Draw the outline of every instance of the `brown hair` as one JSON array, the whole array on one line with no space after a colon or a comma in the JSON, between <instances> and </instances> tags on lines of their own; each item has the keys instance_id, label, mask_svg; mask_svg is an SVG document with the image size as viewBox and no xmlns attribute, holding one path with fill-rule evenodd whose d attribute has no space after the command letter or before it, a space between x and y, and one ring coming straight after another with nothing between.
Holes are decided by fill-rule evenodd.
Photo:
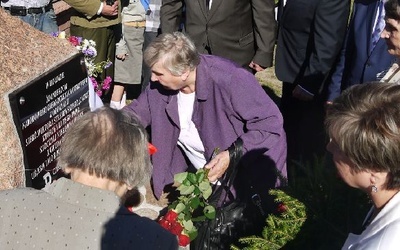
<instances>
[{"instance_id":1,"label":"brown hair","mask_svg":"<svg viewBox=\"0 0 400 250\"><path fill-rule=\"evenodd\" d=\"M353 170L357 171L370 170L381 172L388 172L388 178L386 184L386 189L394 189L400 187L400 86L395 84L385 83L373 82L354 86L344 91L333 103L328 109L326 120L326 127L330 137L334 139L340 149L355 165Z\"/></svg>"}]
</instances>

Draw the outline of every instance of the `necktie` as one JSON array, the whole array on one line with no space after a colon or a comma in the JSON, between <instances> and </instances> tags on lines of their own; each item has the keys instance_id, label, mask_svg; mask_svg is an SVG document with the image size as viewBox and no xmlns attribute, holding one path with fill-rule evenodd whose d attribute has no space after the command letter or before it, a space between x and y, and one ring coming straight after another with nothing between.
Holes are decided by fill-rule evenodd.
<instances>
[{"instance_id":1,"label":"necktie","mask_svg":"<svg viewBox=\"0 0 400 250\"><path fill-rule=\"evenodd\" d=\"M372 33L371 41L370 52L372 51L378 42L380 38L381 32L383 31L385 24L384 17L385 15L384 4L382 0L379 2L377 13L377 19L375 27L373 32Z\"/></svg>"}]
</instances>

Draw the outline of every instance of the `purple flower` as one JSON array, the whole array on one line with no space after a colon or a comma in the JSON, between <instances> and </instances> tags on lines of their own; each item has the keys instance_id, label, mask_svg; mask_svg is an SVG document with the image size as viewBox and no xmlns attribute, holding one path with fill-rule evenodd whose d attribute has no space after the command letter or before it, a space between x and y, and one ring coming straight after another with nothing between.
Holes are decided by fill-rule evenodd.
<instances>
[{"instance_id":1,"label":"purple flower","mask_svg":"<svg viewBox=\"0 0 400 250\"><path fill-rule=\"evenodd\" d=\"M80 45L82 42L83 38L81 37L76 37Z\"/></svg>"},{"instance_id":2,"label":"purple flower","mask_svg":"<svg viewBox=\"0 0 400 250\"><path fill-rule=\"evenodd\" d=\"M96 89L98 88L98 84L97 80L93 77L90 77L91 82L95 90Z\"/></svg>"},{"instance_id":3,"label":"purple flower","mask_svg":"<svg viewBox=\"0 0 400 250\"><path fill-rule=\"evenodd\" d=\"M99 97L103 96L102 95L102 90L97 90L96 92Z\"/></svg>"},{"instance_id":4,"label":"purple flower","mask_svg":"<svg viewBox=\"0 0 400 250\"><path fill-rule=\"evenodd\" d=\"M104 69L105 69L109 68L112 64L111 60L110 62L109 60L104 67Z\"/></svg>"},{"instance_id":5,"label":"purple flower","mask_svg":"<svg viewBox=\"0 0 400 250\"><path fill-rule=\"evenodd\" d=\"M110 88L110 83L111 85L112 80L110 76L108 76L104 79L102 89L106 90Z\"/></svg>"},{"instance_id":6,"label":"purple flower","mask_svg":"<svg viewBox=\"0 0 400 250\"><path fill-rule=\"evenodd\" d=\"M83 49L82 52L85 56L93 57L97 55L97 54L96 50L90 47L89 48Z\"/></svg>"}]
</instances>

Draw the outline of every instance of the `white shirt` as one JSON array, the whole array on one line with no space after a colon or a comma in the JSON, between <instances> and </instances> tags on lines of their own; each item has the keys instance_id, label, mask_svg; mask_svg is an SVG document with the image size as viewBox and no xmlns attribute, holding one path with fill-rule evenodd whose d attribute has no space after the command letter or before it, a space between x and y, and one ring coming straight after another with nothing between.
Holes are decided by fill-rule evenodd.
<instances>
[{"instance_id":1,"label":"white shirt","mask_svg":"<svg viewBox=\"0 0 400 250\"><path fill-rule=\"evenodd\" d=\"M397 193L385 206L374 219L360 235L357 235L350 233L342 249L343 250L396 250L400 249L399 239L400 237L400 193Z\"/></svg>"},{"instance_id":2,"label":"white shirt","mask_svg":"<svg viewBox=\"0 0 400 250\"><path fill-rule=\"evenodd\" d=\"M178 140L178 145L181 147L185 154L196 169L203 168L206 163L206 160L204 156L204 146L201 140L197 129L195 125L192 120L193 108L195 97L195 92L189 94L185 94L180 91L177 96L178 107L178 111L180 123L180 134Z\"/></svg>"}]
</instances>

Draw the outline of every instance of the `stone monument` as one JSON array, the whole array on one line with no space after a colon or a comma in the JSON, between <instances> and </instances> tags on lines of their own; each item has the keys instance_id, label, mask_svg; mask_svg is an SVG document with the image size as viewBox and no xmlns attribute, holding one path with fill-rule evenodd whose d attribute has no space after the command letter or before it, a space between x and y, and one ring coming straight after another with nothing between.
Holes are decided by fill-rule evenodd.
<instances>
[{"instance_id":1,"label":"stone monument","mask_svg":"<svg viewBox=\"0 0 400 250\"><path fill-rule=\"evenodd\" d=\"M28 186L36 188L41 188L52 181L54 176L59 172L56 163L61 137L72 122L84 112L81 107L88 107L88 87L86 69L82 67L81 55L68 41L52 37L33 28L19 19L8 14L0 8L0 56L1 60L0 83L0 190ZM166 206L157 202L152 195L149 185L147 193L145 187L139 188L141 194L138 203L132 209L134 213L153 219L157 218L160 210Z\"/></svg>"},{"instance_id":2,"label":"stone monument","mask_svg":"<svg viewBox=\"0 0 400 250\"><path fill-rule=\"evenodd\" d=\"M52 37L33 28L19 19L8 14L0 8L0 55L2 68L0 72L0 146L0 190L17 187L26 186L27 180L40 175L43 170L55 161L59 137L69 122L73 120L70 114L59 115L62 111L72 107L72 102L67 95L71 92L71 88L77 88L74 82L72 86L70 75L78 74L82 79L86 79L86 83L79 83L82 85L87 84L86 70L81 70L81 54L68 41ZM70 60L78 60L78 63L74 63L78 68L72 74L58 68ZM32 161L38 161L38 166L28 166ZM80 97L83 104L87 94L83 93ZM39 152L32 151L32 147L36 143L35 149ZM81 87L87 91L87 85ZM51 129L57 125L58 129ZM30 154L29 160L26 155Z\"/></svg>"}]
</instances>

